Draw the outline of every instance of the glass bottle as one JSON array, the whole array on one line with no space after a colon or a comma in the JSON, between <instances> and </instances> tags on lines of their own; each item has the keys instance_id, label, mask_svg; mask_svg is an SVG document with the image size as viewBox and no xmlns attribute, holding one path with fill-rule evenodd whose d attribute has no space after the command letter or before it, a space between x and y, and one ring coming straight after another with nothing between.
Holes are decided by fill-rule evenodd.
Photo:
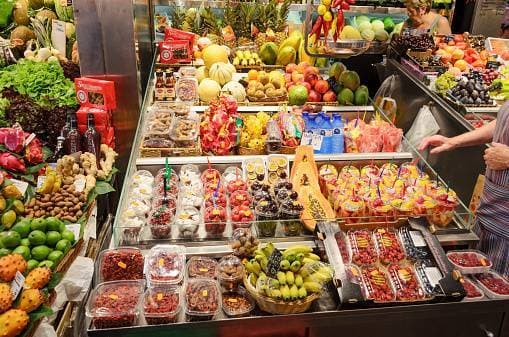
<instances>
[{"instance_id":1,"label":"glass bottle","mask_svg":"<svg viewBox=\"0 0 509 337\"><path fill-rule=\"evenodd\" d=\"M77 122L76 117L77 116L73 115L70 120L70 129L64 143L65 149L66 154L72 154L81 151L80 137L79 132L77 128Z\"/></svg>"},{"instance_id":2,"label":"glass bottle","mask_svg":"<svg viewBox=\"0 0 509 337\"><path fill-rule=\"evenodd\" d=\"M87 129L83 135L84 141L84 151L89 152L95 155L97 160L100 156L99 157L100 152L101 136L95 127L94 116L92 113L89 113L87 117Z\"/></svg>"}]
</instances>

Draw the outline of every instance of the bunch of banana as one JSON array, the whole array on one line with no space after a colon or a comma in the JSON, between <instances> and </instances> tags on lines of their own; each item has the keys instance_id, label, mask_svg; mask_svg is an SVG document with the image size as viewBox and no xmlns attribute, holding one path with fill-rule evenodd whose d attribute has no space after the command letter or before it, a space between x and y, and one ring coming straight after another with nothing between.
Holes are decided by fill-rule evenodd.
<instances>
[{"instance_id":1,"label":"bunch of banana","mask_svg":"<svg viewBox=\"0 0 509 337\"><path fill-rule=\"evenodd\" d=\"M247 66L262 65L262 62L259 56L256 52L252 52L248 50L242 51L243 50L240 50L236 51L235 57L232 63L235 66Z\"/></svg>"},{"instance_id":2,"label":"bunch of banana","mask_svg":"<svg viewBox=\"0 0 509 337\"><path fill-rule=\"evenodd\" d=\"M261 294L276 299L281 299L285 301L292 301L305 298L309 293L320 293L325 283L331 280L333 272L331 268L326 264L320 261L320 257L312 253L312 249L303 245L292 246L282 252L282 259L280 263L279 270L274 278L267 276L267 270L268 260L275 248L271 242L264 245L260 245L254 253L254 258L245 263L245 268L248 273L248 280Z\"/></svg>"},{"instance_id":3,"label":"bunch of banana","mask_svg":"<svg viewBox=\"0 0 509 337\"><path fill-rule=\"evenodd\" d=\"M41 194L49 194L56 193L60 188L62 184L62 176L60 175L49 166L46 169L45 175L45 179L43 183L39 189L37 189L37 192Z\"/></svg>"}]
</instances>

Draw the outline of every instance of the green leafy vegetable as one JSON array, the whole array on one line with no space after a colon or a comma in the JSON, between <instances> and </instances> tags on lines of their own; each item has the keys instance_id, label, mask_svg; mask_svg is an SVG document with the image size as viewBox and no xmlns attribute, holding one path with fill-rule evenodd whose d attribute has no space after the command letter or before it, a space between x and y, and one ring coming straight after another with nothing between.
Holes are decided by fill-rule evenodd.
<instances>
[{"instance_id":1,"label":"green leafy vegetable","mask_svg":"<svg viewBox=\"0 0 509 337\"><path fill-rule=\"evenodd\" d=\"M61 107L66 106L77 106L74 84L69 79L65 78L63 70L58 62L38 62L22 59L16 64L12 65L0 70L0 89L5 89L11 87L20 94L28 96L36 103L43 107L52 108L57 106Z\"/></svg>"}]
</instances>

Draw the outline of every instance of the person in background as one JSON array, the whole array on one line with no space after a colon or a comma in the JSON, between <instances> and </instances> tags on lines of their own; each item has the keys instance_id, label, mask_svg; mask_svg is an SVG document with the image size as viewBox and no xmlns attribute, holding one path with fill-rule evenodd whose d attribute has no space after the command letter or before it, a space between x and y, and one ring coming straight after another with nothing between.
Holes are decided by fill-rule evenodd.
<instances>
[{"instance_id":1,"label":"person in background","mask_svg":"<svg viewBox=\"0 0 509 337\"><path fill-rule=\"evenodd\" d=\"M509 101L500 108L496 120L480 128L455 137L449 138L439 135L428 137L423 140L419 148L423 150L430 146L434 147L430 153L438 153L452 150L457 148L485 144L491 142L491 146L485 151L484 159L486 163L486 176L484 188L481 198L481 202L477 210L474 227L474 231L480 238L477 248L488 256L493 264L493 268L504 276L509 278Z\"/></svg>"},{"instance_id":2,"label":"person in background","mask_svg":"<svg viewBox=\"0 0 509 337\"><path fill-rule=\"evenodd\" d=\"M501 30L499 36L501 38L505 39L509 39L509 22L505 22L501 24Z\"/></svg>"},{"instance_id":3,"label":"person in background","mask_svg":"<svg viewBox=\"0 0 509 337\"><path fill-rule=\"evenodd\" d=\"M409 18L405 22L403 26L403 30L407 28L410 29L415 29L424 32L428 32L432 34L447 35L451 34L451 29L448 20L444 17L436 13L431 11L432 4L432 0L406 0L405 4Z\"/></svg>"}]
</instances>

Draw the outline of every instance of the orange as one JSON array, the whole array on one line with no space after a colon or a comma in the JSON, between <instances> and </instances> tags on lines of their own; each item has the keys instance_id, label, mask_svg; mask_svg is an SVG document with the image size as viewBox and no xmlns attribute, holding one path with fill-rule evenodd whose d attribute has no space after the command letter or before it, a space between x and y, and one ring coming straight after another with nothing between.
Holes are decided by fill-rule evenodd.
<instances>
[{"instance_id":1,"label":"orange","mask_svg":"<svg viewBox=\"0 0 509 337\"><path fill-rule=\"evenodd\" d=\"M252 70L249 70L248 75L248 80L257 80L258 78L258 71L254 69L250 69Z\"/></svg>"}]
</instances>

